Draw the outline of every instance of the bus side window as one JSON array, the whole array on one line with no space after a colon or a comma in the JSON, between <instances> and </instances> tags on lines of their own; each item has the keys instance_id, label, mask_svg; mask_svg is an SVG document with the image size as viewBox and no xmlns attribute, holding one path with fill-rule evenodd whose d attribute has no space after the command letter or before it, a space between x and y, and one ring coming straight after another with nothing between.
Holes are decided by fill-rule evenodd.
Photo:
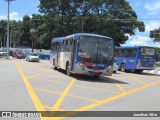
<instances>
[{"instance_id":1,"label":"bus side window","mask_svg":"<svg viewBox=\"0 0 160 120\"><path fill-rule=\"evenodd\" d=\"M72 46L73 43L73 39L70 39L70 45Z\"/></svg>"},{"instance_id":2,"label":"bus side window","mask_svg":"<svg viewBox=\"0 0 160 120\"><path fill-rule=\"evenodd\" d=\"M118 49L117 55L118 57L122 57L121 54L121 49Z\"/></svg>"},{"instance_id":3,"label":"bus side window","mask_svg":"<svg viewBox=\"0 0 160 120\"><path fill-rule=\"evenodd\" d=\"M71 39L73 38L69 39L69 43L71 43L67 46L69 47L69 52L71 52L73 48L73 44L72 46L73 42L73 39Z\"/></svg>"},{"instance_id":4,"label":"bus side window","mask_svg":"<svg viewBox=\"0 0 160 120\"><path fill-rule=\"evenodd\" d=\"M70 43L69 45L69 40L66 40L66 51L69 51L69 47Z\"/></svg>"},{"instance_id":5,"label":"bus side window","mask_svg":"<svg viewBox=\"0 0 160 120\"><path fill-rule=\"evenodd\" d=\"M60 42L59 45L59 51L62 52L63 50L63 42Z\"/></svg>"},{"instance_id":6,"label":"bus side window","mask_svg":"<svg viewBox=\"0 0 160 120\"><path fill-rule=\"evenodd\" d=\"M125 49L125 56L126 58L130 58L130 49Z\"/></svg>"},{"instance_id":7,"label":"bus side window","mask_svg":"<svg viewBox=\"0 0 160 120\"><path fill-rule=\"evenodd\" d=\"M124 49L121 49L120 53L120 57L124 57Z\"/></svg>"},{"instance_id":8,"label":"bus side window","mask_svg":"<svg viewBox=\"0 0 160 120\"><path fill-rule=\"evenodd\" d=\"M55 51L55 43L56 42L52 43L52 51Z\"/></svg>"},{"instance_id":9,"label":"bus side window","mask_svg":"<svg viewBox=\"0 0 160 120\"><path fill-rule=\"evenodd\" d=\"M66 52L66 40L64 40L63 43L63 51Z\"/></svg>"},{"instance_id":10,"label":"bus side window","mask_svg":"<svg viewBox=\"0 0 160 120\"><path fill-rule=\"evenodd\" d=\"M130 57L133 58L137 55L136 54L137 50L135 49L130 49Z\"/></svg>"}]
</instances>

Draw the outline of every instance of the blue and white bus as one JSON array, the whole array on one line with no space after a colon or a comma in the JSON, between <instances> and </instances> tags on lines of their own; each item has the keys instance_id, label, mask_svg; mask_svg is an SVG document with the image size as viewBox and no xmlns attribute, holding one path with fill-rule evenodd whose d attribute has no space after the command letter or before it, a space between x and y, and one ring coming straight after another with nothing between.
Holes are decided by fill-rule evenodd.
<instances>
[{"instance_id":1,"label":"blue and white bus","mask_svg":"<svg viewBox=\"0 0 160 120\"><path fill-rule=\"evenodd\" d=\"M141 73L144 70L151 70L155 69L154 62L155 64L156 58L156 49L152 47L142 46L124 46L120 47L116 47L115 51L115 55L117 60L118 65L118 69L120 69L122 71L126 71L133 70L137 73Z\"/></svg>"},{"instance_id":2,"label":"blue and white bus","mask_svg":"<svg viewBox=\"0 0 160 120\"><path fill-rule=\"evenodd\" d=\"M90 75L95 77L99 77L101 73L102 74L110 76L111 74L112 76L112 72L114 53L114 43L112 38L100 35L84 33L75 33L77 34L69 35L69 36L53 38L51 42L51 46L50 61L53 66L54 69L60 68L66 70L66 74L69 75L76 73L77 74L85 74Z\"/></svg>"}]
</instances>

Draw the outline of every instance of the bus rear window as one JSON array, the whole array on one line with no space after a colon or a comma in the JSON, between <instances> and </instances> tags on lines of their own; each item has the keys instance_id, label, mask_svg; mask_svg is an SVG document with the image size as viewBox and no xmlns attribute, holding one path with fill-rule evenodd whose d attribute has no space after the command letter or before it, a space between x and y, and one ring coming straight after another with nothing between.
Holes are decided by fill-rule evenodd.
<instances>
[{"instance_id":1,"label":"bus rear window","mask_svg":"<svg viewBox=\"0 0 160 120\"><path fill-rule=\"evenodd\" d=\"M155 53L155 49L153 48L141 48L141 55L154 55Z\"/></svg>"}]
</instances>

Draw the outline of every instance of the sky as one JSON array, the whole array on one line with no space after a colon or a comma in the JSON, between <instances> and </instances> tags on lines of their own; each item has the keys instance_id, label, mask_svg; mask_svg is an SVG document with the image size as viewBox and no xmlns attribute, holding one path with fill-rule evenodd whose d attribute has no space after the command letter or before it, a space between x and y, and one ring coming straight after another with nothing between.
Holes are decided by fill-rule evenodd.
<instances>
[{"instance_id":1,"label":"sky","mask_svg":"<svg viewBox=\"0 0 160 120\"><path fill-rule=\"evenodd\" d=\"M138 17L138 20L144 22L146 28L145 32L139 32L136 30L134 36L129 36L129 40L127 40L125 44L122 45L124 46L132 46L137 45L146 46L150 46L159 47L160 49L160 43L156 42L153 42L153 39L149 38L150 30L152 30L160 27L160 0L127 0L132 8L136 13ZM39 0L15 0L11 2L10 7L10 19L14 20L18 20L23 18L22 17L25 15L29 15L30 16L33 14L39 14L37 6L39 5ZM8 11L7 2L4 0L0 0L0 20L3 19L7 19L7 9Z\"/></svg>"}]
</instances>

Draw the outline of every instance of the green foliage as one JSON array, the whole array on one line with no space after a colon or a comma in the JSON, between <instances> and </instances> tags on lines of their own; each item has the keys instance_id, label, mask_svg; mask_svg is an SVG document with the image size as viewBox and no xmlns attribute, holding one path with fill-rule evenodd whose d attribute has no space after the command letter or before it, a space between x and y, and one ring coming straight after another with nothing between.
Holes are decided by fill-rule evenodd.
<instances>
[{"instance_id":1,"label":"green foliage","mask_svg":"<svg viewBox=\"0 0 160 120\"><path fill-rule=\"evenodd\" d=\"M160 42L160 27L158 30L157 28L151 31L150 32L150 38L153 38L155 42Z\"/></svg>"},{"instance_id":2,"label":"green foliage","mask_svg":"<svg viewBox=\"0 0 160 120\"><path fill-rule=\"evenodd\" d=\"M55 20L59 20L57 22L53 21L58 24L56 24L54 29L51 30L56 31L57 31L59 36L80 32L95 33L104 35L112 37L116 42L116 46L124 43L128 38L125 34L135 35L135 29L137 29L141 32L145 31L144 23L139 21L137 21L137 17L136 13L132 9L132 8L127 1L123 0L93 0L95 1L87 0L57 0L51 1L53 0L40 0L39 10L40 12L48 15L51 17L55 17Z\"/></svg>"},{"instance_id":3,"label":"green foliage","mask_svg":"<svg viewBox=\"0 0 160 120\"><path fill-rule=\"evenodd\" d=\"M34 48L45 48L50 49L50 42L53 37L56 37L68 35L80 32L92 33L99 34L111 37L115 40L115 44L118 45L125 43L128 38L125 34L134 35L137 28L141 32L145 31L144 23L137 20L137 16L135 12L126 0L40 0L40 3L38 7L40 12L44 15L33 14L31 18L26 15L23 17L23 21L11 21L11 29L20 26L22 27L13 31L14 34L12 39L16 42L18 40L21 46L25 45L32 46L32 42L34 41ZM4 21L0 21L0 26L1 26L1 22L4 24L0 28L0 32L4 34L3 30L6 31L6 21ZM36 33L31 33L30 30L32 28L36 29ZM0 34L1 38L4 36ZM17 37L19 39L16 39L16 35Z\"/></svg>"}]
</instances>

